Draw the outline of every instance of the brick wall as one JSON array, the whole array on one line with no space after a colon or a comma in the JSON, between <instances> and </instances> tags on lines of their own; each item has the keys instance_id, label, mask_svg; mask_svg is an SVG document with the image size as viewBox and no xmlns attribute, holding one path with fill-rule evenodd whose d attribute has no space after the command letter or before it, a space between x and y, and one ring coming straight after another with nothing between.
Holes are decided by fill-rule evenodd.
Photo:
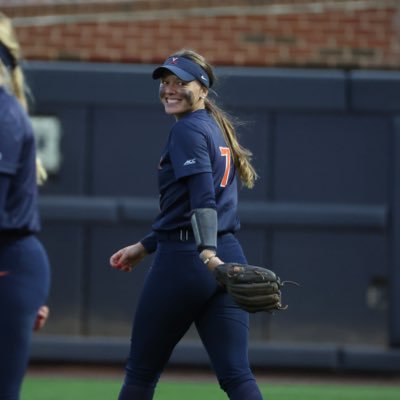
<instances>
[{"instance_id":1,"label":"brick wall","mask_svg":"<svg viewBox=\"0 0 400 400\"><path fill-rule=\"evenodd\" d=\"M180 0L114 1L45 1L16 0L12 1L0 1L0 9L13 18L26 60L79 60L93 62L158 63L172 52L181 48L191 48L203 54L215 65L261 66L276 67L318 67L384 69L398 69L400 65L400 0L323 0L317 1L295 0L270 1L254 0Z\"/></svg>"}]
</instances>

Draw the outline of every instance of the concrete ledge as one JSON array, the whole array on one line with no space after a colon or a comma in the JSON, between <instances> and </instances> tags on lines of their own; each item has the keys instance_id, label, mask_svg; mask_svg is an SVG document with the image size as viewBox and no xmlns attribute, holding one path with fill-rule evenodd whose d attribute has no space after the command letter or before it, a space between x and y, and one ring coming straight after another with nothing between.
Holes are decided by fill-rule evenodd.
<instances>
[{"instance_id":1,"label":"concrete ledge","mask_svg":"<svg viewBox=\"0 0 400 400\"><path fill-rule=\"evenodd\" d=\"M396 112L400 110L400 73L396 71L352 71L350 75L351 108L355 110L363 110L385 112Z\"/></svg>"},{"instance_id":2,"label":"concrete ledge","mask_svg":"<svg viewBox=\"0 0 400 400\"><path fill-rule=\"evenodd\" d=\"M340 352L340 362L341 370L348 371L363 371L396 372L400 372L400 349L385 349L362 347L364 348L351 347L343 348Z\"/></svg>"},{"instance_id":3,"label":"concrete ledge","mask_svg":"<svg viewBox=\"0 0 400 400\"><path fill-rule=\"evenodd\" d=\"M294 344L278 343L269 344L261 343L257 344L251 343L249 350L249 356L251 363L254 367L281 368L322 369L335 370L339 368L338 359L338 350L337 346L329 344L323 345Z\"/></svg>"},{"instance_id":4,"label":"concrete ledge","mask_svg":"<svg viewBox=\"0 0 400 400\"><path fill-rule=\"evenodd\" d=\"M280 369L302 369L343 372L385 372L400 373L400 350L394 349L343 347L333 344L321 344L317 345L296 343L250 343L249 355L252 366L259 368ZM129 338L97 337L80 337L36 335L33 340L31 354L31 361L38 362L105 363L125 363L129 350ZM205 367L209 366L208 356L200 341L192 340L184 340L178 344L171 357L169 364L177 366L191 365L197 367Z\"/></svg>"},{"instance_id":5,"label":"concrete ledge","mask_svg":"<svg viewBox=\"0 0 400 400\"><path fill-rule=\"evenodd\" d=\"M83 362L116 363L123 362L127 357L129 350L129 338L123 339L100 337L90 338L78 336L41 336L34 337L31 352L31 360L35 361L58 362Z\"/></svg>"},{"instance_id":6,"label":"concrete ledge","mask_svg":"<svg viewBox=\"0 0 400 400\"><path fill-rule=\"evenodd\" d=\"M388 210L385 205L368 206L368 205L304 203L273 203L250 201L243 201L239 206L239 215L242 222L254 225L283 226L303 226L352 228L363 229L367 228L382 229L387 228ZM39 201L41 214L44 220L91 222L118 222L122 221L145 222L151 222L158 213L158 201L154 198L138 197L132 198L76 196L42 196Z\"/></svg>"}]
</instances>

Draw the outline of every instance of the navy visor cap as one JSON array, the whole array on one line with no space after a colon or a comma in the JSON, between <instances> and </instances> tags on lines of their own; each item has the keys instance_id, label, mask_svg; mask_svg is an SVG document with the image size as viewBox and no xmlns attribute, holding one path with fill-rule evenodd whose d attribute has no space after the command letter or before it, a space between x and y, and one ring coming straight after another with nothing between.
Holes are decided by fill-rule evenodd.
<instances>
[{"instance_id":1,"label":"navy visor cap","mask_svg":"<svg viewBox=\"0 0 400 400\"><path fill-rule=\"evenodd\" d=\"M153 79L159 79L166 70L170 71L180 79L186 82L197 80L201 83L208 88L210 87L210 80L208 75L203 68L202 68L196 63L184 57L175 56L171 56L166 60L162 66L158 67L154 70L152 75Z\"/></svg>"}]
</instances>

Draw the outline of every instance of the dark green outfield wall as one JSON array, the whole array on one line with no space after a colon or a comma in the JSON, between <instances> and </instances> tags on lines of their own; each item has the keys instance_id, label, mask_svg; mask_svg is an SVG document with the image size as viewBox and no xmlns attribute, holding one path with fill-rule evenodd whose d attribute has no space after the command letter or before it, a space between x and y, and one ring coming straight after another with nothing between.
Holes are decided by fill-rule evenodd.
<instances>
[{"instance_id":1,"label":"dark green outfield wall","mask_svg":"<svg viewBox=\"0 0 400 400\"><path fill-rule=\"evenodd\" d=\"M271 266L282 278L301 282L301 288L287 288L284 299L289 305L289 311L273 315L252 315L251 356L256 364L268 366L302 366L337 368L400 368L400 357L397 351L400 341L400 73L369 71L245 69L219 68L218 102L247 123L239 129L243 144L251 149L260 179L254 190L240 192L241 239L250 263ZM150 79L151 66L139 66L33 62L27 65L27 77L35 97L33 116L57 117L61 125L60 167L41 190L42 238L48 250L53 268L53 284L49 302L53 314L45 331L35 338L34 358L73 358L125 359L132 316L150 259L128 276L108 268L108 258L115 250L140 238L147 232L157 212L156 168L161 150L173 120L164 114L157 98L157 83ZM201 363L206 360L195 332L191 330L174 355L174 361ZM99 352L96 347L109 349Z\"/></svg>"}]
</instances>

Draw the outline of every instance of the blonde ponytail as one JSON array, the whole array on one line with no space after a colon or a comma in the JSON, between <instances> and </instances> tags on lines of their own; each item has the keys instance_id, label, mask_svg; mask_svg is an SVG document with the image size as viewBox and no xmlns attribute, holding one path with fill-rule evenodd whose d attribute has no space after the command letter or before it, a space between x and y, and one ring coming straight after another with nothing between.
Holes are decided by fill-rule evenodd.
<instances>
[{"instance_id":1,"label":"blonde ponytail","mask_svg":"<svg viewBox=\"0 0 400 400\"><path fill-rule=\"evenodd\" d=\"M42 163L41 159L38 157L36 157L36 178L37 182L39 185L43 185L46 181L48 177L47 172Z\"/></svg>"},{"instance_id":2,"label":"blonde ponytail","mask_svg":"<svg viewBox=\"0 0 400 400\"><path fill-rule=\"evenodd\" d=\"M252 155L251 151L241 146L238 140L235 128L231 118L220 108L212 100L207 97L205 100L205 109L210 112L219 126L230 149L235 166L242 184L248 188L254 188L255 180L259 177L251 163ZM184 49L174 54L174 56L185 57L190 59L202 67L208 74L210 82L210 88L216 79L213 69L210 64L206 61L204 57L191 50Z\"/></svg>"},{"instance_id":3,"label":"blonde ponytail","mask_svg":"<svg viewBox=\"0 0 400 400\"><path fill-rule=\"evenodd\" d=\"M231 151L234 163L239 175L239 177L244 186L248 188L253 188L255 181L258 177L256 172L251 163L252 154L251 151L241 146L237 138L235 128L231 120L226 113L222 110L213 102L210 99L206 98L205 103L206 108L213 116L220 128Z\"/></svg>"}]
</instances>

